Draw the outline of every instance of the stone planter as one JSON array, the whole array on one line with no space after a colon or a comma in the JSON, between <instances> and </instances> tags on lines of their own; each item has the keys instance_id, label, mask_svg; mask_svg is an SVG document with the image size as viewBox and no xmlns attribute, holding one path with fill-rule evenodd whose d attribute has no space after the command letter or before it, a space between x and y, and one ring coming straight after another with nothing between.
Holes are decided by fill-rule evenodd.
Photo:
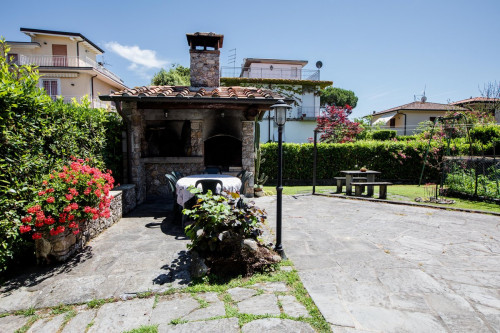
<instances>
[{"instance_id":1,"label":"stone planter","mask_svg":"<svg viewBox=\"0 0 500 333\"><path fill-rule=\"evenodd\" d=\"M97 236L106 229L118 221L122 216L122 191L118 190L110 193L114 197L111 201L110 208L111 216L108 218L101 218L94 220L88 220L79 223L80 231L77 235L73 234L71 229L67 228L63 233L45 238L35 240L35 251L38 264L39 263L64 262L76 252L84 248L86 243Z\"/></svg>"},{"instance_id":2,"label":"stone planter","mask_svg":"<svg viewBox=\"0 0 500 333\"><path fill-rule=\"evenodd\" d=\"M68 227L63 233L54 236L50 236L46 239L43 238L35 240L35 245L37 262L40 263L44 262L49 263L54 261L58 262L62 262L69 258L73 254L81 247L81 234L74 235Z\"/></svg>"},{"instance_id":3,"label":"stone planter","mask_svg":"<svg viewBox=\"0 0 500 333\"><path fill-rule=\"evenodd\" d=\"M264 191L260 188L254 188L254 196L256 197L260 197L264 196Z\"/></svg>"}]
</instances>

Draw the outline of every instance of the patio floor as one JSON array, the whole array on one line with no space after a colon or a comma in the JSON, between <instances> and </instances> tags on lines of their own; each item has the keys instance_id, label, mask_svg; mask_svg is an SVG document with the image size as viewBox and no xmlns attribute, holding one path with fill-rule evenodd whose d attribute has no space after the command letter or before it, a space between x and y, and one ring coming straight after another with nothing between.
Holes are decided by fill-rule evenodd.
<instances>
[{"instance_id":1,"label":"patio floor","mask_svg":"<svg viewBox=\"0 0 500 333\"><path fill-rule=\"evenodd\" d=\"M309 195L305 196L285 196L283 200L283 246L287 255L293 262L307 290L327 321L331 324L334 332L380 331L389 332L500 332L500 218L496 216L389 204ZM268 211L270 226L274 225L276 197L264 197L256 200L258 205Z\"/></svg>"},{"instance_id":2,"label":"patio floor","mask_svg":"<svg viewBox=\"0 0 500 333\"><path fill-rule=\"evenodd\" d=\"M286 254L293 261L308 292L335 332L500 332L500 218L495 216L318 196L303 196L285 196L283 203L283 243ZM36 307L53 306L63 303L79 303L98 298L115 297L126 298L128 294L150 291L160 291L187 284L189 280L187 269L189 262L185 252L187 241L179 228L171 224L165 204L144 204L92 241L86 251L65 265L43 269L37 268L0 288L0 312ZM264 197L255 200L258 206L267 209L271 228L275 225L276 197Z\"/></svg>"}]
</instances>

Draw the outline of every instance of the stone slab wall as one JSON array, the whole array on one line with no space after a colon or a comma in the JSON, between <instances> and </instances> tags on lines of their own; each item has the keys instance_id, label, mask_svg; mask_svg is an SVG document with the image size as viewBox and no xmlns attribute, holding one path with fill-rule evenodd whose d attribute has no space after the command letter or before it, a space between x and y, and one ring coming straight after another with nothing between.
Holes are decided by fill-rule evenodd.
<instances>
[{"instance_id":1,"label":"stone slab wall","mask_svg":"<svg viewBox=\"0 0 500 333\"><path fill-rule=\"evenodd\" d=\"M253 173L255 176L255 160L254 131L254 121L242 121L242 167L243 169ZM246 189L245 197L253 197L254 192L253 188L255 179L251 178Z\"/></svg>"},{"instance_id":2,"label":"stone slab wall","mask_svg":"<svg viewBox=\"0 0 500 333\"><path fill-rule=\"evenodd\" d=\"M171 194L167 184L165 174L169 173L173 171L178 171L185 175L201 174L205 168L203 161L203 158L198 158L199 161L172 163L173 162L163 163L145 163L147 196L152 197L162 197L166 198L171 196Z\"/></svg>"},{"instance_id":3,"label":"stone slab wall","mask_svg":"<svg viewBox=\"0 0 500 333\"><path fill-rule=\"evenodd\" d=\"M114 188L113 192L121 191L122 201L122 215L124 215L131 211L135 208L137 204L136 199L135 184L124 184L122 185Z\"/></svg>"}]
</instances>

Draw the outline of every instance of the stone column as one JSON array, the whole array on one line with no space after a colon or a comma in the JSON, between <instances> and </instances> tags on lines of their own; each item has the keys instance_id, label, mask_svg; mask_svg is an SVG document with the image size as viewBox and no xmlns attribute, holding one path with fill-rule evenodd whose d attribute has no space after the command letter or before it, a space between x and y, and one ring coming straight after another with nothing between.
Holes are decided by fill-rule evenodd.
<instances>
[{"instance_id":1,"label":"stone column","mask_svg":"<svg viewBox=\"0 0 500 333\"><path fill-rule=\"evenodd\" d=\"M143 114L137 108L137 102L124 102L122 108L124 113L130 120L130 131L129 131L131 146L131 151L129 155L131 160L130 162L129 179L131 183L136 185L136 194L137 204L141 203L145 200L146 194L146 181L144 164L141 162L142 150L145 144L144 133L145 128Z\"/></svg>"},{"instance_id":2,"label":"stone column","mask_svg":"<svg viewBox=\"0 0 500 333\"><path fill-rule=\"evenodd\" d=\"M254 136L254 131L255 121L242 121L242 165L243 169L253 173L255 176L255 165ZM253 193L254 179L252 178L248 181L248 186L245 195L247 197L253 197Z\"/></svg>"},{"instance_id":3,"label":"stone column","mask_svg":"<svg viewBox=\"0 0 500 333\"><path fill-rule=\"evenodd\" d=\"M203 121L201 120L191 120L191 156L195 157L200 156L198 157L204 156L203 133Z\"/></svg>"}]
</instances>

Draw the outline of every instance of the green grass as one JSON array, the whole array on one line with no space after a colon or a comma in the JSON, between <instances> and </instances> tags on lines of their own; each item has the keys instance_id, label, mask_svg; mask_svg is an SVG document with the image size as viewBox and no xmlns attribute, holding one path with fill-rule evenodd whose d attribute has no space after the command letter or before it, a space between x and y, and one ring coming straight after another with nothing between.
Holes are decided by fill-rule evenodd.
<instances>
[{"instance_id":1,"label":"green grass","mask_svg":"<svg viewBox=\"0 0 500 333\"><path fill-rule=\"evenodd\" d=\"M71 306L63 305L65 304L61 304L53 308L52 309L51 314L54 315L56 315L68 312L72 310L73 309Z\"/></svg>"},{"instance_id":2,"label":"green grass","mask_svg":"<svg viewBox=\"0 0 500 333\"><path fill-rule=\"evenodd\" d=\"M23 310L19 310L13 313L16 315L18 315L27 316L25 317L31 316L35 314L35 309L34 307L30 307L30 308Z\"/></svg>"},{"instance_id":3,"label":"green grass","mask_svg":"<svg viewBox=\"0 0 500 333\"><path fill-rule=\"evenodd\" d=\"M145 325L138 328L124 332L127 333L157 333L158 331L158 325Z\"/></svg>"},{"instance_id":4,"label":"green grass","mask_svg":"<svg viewBox=\"0 0 500 333\"><path fill-rule=\"evenodd\" d=\"M424 190L424 186L412 185L392 185L387 188L388 196L386 197L390 200L416 203L414 198L421 197L425 199L426 195ZM439 197L441 198L454 200L455 204L440 204L424 203L438 207L468 209L500 213L500 205L492 203L468 200L451 197ZM283 194L287 195L308 194L312 194L312 186L285 186L283 189ZM335 186L316 186L316 193L331 193L335 192L336 188ZM263 190L274 195L276 191L275 187L267 186ZM376 187L374 190L374 197L378 197L378 190Z\"/></svg>"},{"instance_id":5,"label":"green grass","mask_svg":"<svg viewBox=\"0 0 500 333\"><path fill-rule=\"evenodd\" d=\"M115 302L115 299L111 298L107 299L95 299L88 302L87 305L88 308L100 308L103 304Z\"/></svg>"}]
</instances>

